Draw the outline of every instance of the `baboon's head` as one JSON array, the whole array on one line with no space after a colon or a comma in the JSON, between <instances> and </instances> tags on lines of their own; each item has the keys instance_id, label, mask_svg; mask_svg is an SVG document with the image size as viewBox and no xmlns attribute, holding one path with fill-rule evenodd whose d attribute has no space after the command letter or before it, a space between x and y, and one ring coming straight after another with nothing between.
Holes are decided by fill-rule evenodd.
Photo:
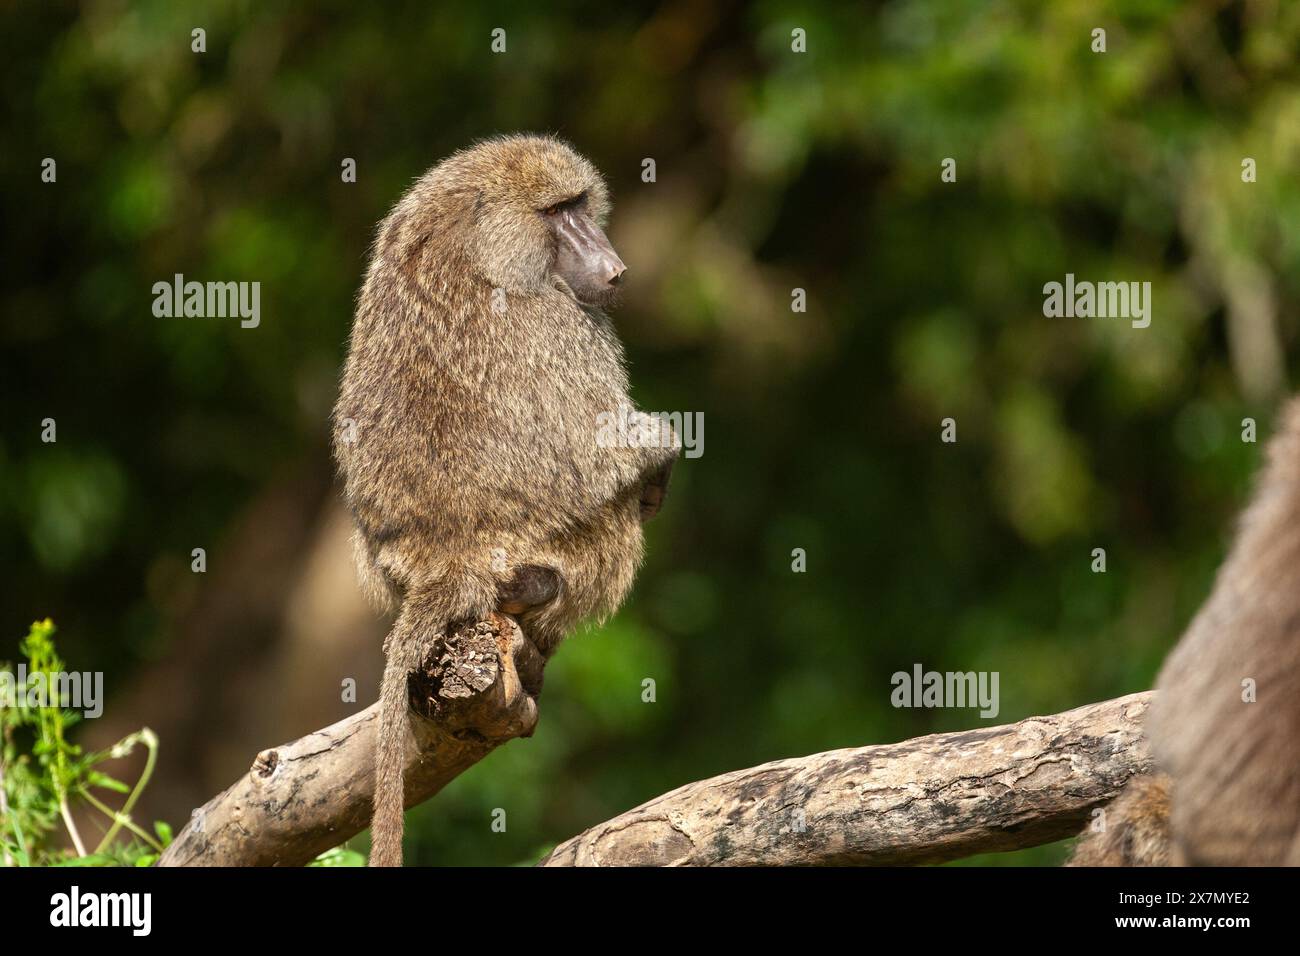
<instances>
[{"instance_id":1,"label":"baboon's head","mask_svg":"<svg viewBox=\"0 0 1300 956\"><path fill-rule=\"evenodd\" d=\"M470 253L488 281L513 293L537 292L548 285L563 289L585 306L604 307L614 302L626 267L602 231L609 212L608 189L596 168L568 145L550 136L514 135L484 141L450 158L435 171L449 174L445 184L473 203L468 219Z\"/></svg>"}]
</instances>

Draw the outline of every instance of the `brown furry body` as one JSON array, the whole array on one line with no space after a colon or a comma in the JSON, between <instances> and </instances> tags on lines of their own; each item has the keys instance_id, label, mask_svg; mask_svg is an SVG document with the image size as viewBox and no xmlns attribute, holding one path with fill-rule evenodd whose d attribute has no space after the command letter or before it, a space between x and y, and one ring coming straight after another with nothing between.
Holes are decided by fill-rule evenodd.
<instances>
[{"instance_id":1,"label":"brown furry body","mask_svg":"<svg viewBox=\"0 0 1300 956\"><path fill-rule=\"evenodd\" d=\"M642 555L641 493L648 480L672 464L677 447L598 447L597 417L631 406L622 348L608 317L582 304L551 271L555 253L537 210L581 193L600 222L608 213L607 189L594 167L570 148L551 138L516 136L484 142L452 156L422 176L382 223L358 303L335 417L336 455L355 522L359 568L370 593L402 605L387 641L372 863L400 864L402 814L400 721L406 720L407 674L449 625L483 618L499 607L498 591L520 565L540 565L560 572L560 596L520 618L525 632L547 656L582 621L610 614L626 596ZM342 440L347 420L355 422L355 441Z\"/></svg>"},{"instance_id":2,"label":"brown furry body","mask_svg":"<svg viewBox=\"0 0 1300 956\"><path fill-rule=\"evenodd\" d=\"M1111 827L1133 825L1148 834L1156 832L1150 821L1164 812L1171 846L1163 853L1128 851L1132 842L1097 834L1082 840L1074 862L1084 865L1141 865L1152 860L1193 865L1300 865L1300 400L1294 400L1283 415L1251 504L1242 517L1235 545L1218 573L1212 594L1162 668L1146 729L1158 768L1170 777L1168 793L1143 781L1132 783L1108 811ZM1243 680L1255 681L1257 701L1243 702Z\"/></svg>"}]
</instances>

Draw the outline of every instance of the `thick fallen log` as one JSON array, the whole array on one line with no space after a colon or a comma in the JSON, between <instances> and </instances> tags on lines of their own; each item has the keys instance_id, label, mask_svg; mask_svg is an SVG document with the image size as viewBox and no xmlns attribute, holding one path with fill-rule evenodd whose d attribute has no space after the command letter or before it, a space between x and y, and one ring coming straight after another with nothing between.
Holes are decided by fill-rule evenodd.
<instances>
[{"instance_id":1,"label":"thick fallen log","mask_svg":"<svg viewBox=\"0 0 1300 956\"><path fill-rule=\"evenodd\" d=\"M832 751L801 758L780 760L683 786L566 841L540 862L542 866L887 865L938 863L982 852L1012 850L1051 842L1080 832L1092 809L1111 800L1131 777L1151 771L1151 759L1140 729L1153 693L1146 692L994 728L933 735L893 744Z\"/></svg>"},{"instance_id":2,"label":"thick fallen log","mask_svg":"<svg viewBox=\"0 0 1300 956\"><path fill-rule=\"evenodd\" d=\"M362 712L291 743L259 753L248 773L199 809L158 861L160 866L300 866L369 826L379 708L374 704ZM422 675L413 681L413 711L406 744L406 806L426 800L506 740L531 734L538 720L536 697L541 685L543 659L509 616L501 615L458 631L425 664Z\"/></svg>"}]
</instances>

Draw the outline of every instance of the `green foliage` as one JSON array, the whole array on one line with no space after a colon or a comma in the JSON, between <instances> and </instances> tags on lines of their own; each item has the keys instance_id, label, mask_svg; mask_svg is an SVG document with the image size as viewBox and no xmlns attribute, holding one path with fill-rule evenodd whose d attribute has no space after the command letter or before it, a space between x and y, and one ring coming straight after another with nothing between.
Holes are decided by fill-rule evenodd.
<instances>
[{"instance_id":1,"label":"green foliage","mask_svg":"<svg viewBox=\"0 0 1300 956\"><path fill-rule=\"evenodd\" d=\"M0 700L0 860L4 865L107 866L149 866L173 838L170 826L156 821L152 835L138 826L129 815L154 771L158 747L157 737L146 727L104 751L88 753L68 740L67 731L82 717L78 712L62 709L51 691L66 668L54 644L55 625L47 619L33 623L18 648L26 660L26 676L19 684L16 669L0 661L0 671L11 676L13 698ZM133 787L98 769L103 763L128 757L138 745L147 748L146 766ZM85 806L108 820L98 844L90 849L73 817ZM97 790L126 796L115 810L96 795ZM64 849L57 838L60 826L73 847ZM29 749L21 746L25 738L31 741Z\"/></svg>"}]
</instances>

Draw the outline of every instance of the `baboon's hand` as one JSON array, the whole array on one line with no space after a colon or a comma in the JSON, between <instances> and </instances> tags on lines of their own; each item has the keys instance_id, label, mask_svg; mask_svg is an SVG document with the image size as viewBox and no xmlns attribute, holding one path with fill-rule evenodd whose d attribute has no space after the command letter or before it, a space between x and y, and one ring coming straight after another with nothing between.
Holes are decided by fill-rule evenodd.
<instances>
[{"instance_id":1,"label":"baboon's hand","mask_svg":"<svg viewBox=\"0 0 1300 956\"><path fill-rule=\"evenodd\" d=\"M516 568L512 578L498 587L498 602L501 612L517 615L553 600L559 594L560 578L558 572L551 568L537 565L522 565Z\"/></svg>"},{"instance_id":2,"label":"baboon's hand","mask_svg":"<svg viewBox=\"0 0 1300 956\"><path fill-rule=\"evenodd\" d=\"M648 474L640 495L640 518L643 523L654 517L661 508L666 496L675 459L675 455L666 460L660 467Z\"/></svg>"}]
</instances>

